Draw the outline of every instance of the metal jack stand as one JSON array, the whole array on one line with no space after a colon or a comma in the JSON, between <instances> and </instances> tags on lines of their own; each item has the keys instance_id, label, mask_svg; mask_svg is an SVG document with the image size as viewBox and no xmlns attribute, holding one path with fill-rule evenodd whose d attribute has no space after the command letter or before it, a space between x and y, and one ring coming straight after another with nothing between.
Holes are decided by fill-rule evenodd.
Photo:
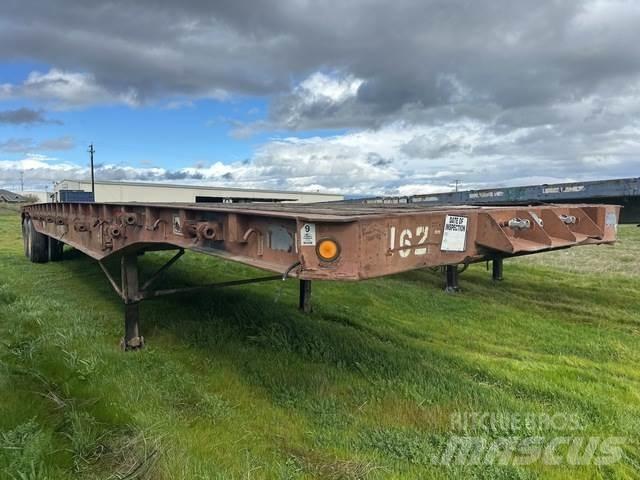
<instances>
[{"instance_id":1,"label":"metal jack stand","mask_svg":"<svg viewBox=\"0 0 640 480\"><path fill-rule=\"evenodd\" d=\"M299 283L300 290L299 291L299 309L303 312L308 314L312 312L311 295L311 280L300 280Z\"/></svg>"},{"instance_id":2,"label":"metal jack stand","mask_svg":"<svg viewBox=\"0 0 640 480\"><path fill-rule=\"evenodd\" d=\"M446 281L445 288L445 292L450 293L455 293L459 291L458 278L458 269L457 265L447 265L445 268L445 277Z\"/></svg>"},{"instance_id":3,"label":"metal jack stand","mask_svg":"<svg viewBox=\"0 0 640 480\"><path fill-rule=\"evenodd\" d=\"M283 275L277 275L215 283L198 286L156 290L150 288L153 283L172 265L185 253L181 248L176 254L159 269L141 286L139 281L138 258L140 251L124 253L120 259L121 275L121 282L119 286L102 261L98 262L113 288L123 300L125 305L125 334L121 341L121 348L126 351L139 349L144 346L144 337L140 335L139 318L139 303L143 300L167 295L248 284L268 281L283 280ZM309 283L308 292L305 302L310 312L310 281L305 281Z\"/></svg>"},{"instance_id":4,"label":"metal jack stand","mask_svg":"<svg viewBox=\"0 0 640 480\"><path fill-rule=\"evenodd\" d=\"M492 279L495 281L502 281L503 279L503 258L501 257L495 257L492 262Z\"/></svg>"},{"instance_id":5,"label":"metal jack stand","mask_svg":"<svg viewBox=\"0 0 640 480\"><path fill-rule=\"evenodd\" d=\"M140 336L139 319L139 300L137 299L139 292L139 282L138 275L137 254L122 255L121 262L122 297L125 303L125 334L121 341L121 348L126 351L139 349L144 346L144 337Z\"/></svg>"}]
</instances>

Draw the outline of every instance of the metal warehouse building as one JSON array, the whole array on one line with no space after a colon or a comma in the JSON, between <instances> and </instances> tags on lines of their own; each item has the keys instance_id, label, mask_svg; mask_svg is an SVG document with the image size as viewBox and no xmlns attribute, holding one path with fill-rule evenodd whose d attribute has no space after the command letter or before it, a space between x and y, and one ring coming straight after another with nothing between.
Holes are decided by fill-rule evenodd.
<instances>
[{"instance_id":1,"label":"metal warehouse building","mask_svg":"<svg viewBox=\"0 0 640 480\"><path fill-rule=\"evenodd\" d=\"M136 182L95 181L95 201L104 203L117 202L136 202L159 203L174 202L197 203L232 203L255 202L294 202L311 203L343 200L343 195L308 192L282 191L186 185L182 185ZM83 192L91 192L91 181L63 180L56 184L54 192L54 201L76 201L80 198L88 196Z\"/></svg>"},{"instance_id":2,"label":"metal warehouse building","mask_svg":"<svg viewBox=\"0 0 640 480\"><path fill-rule=\"evenodd\" d=\"M24 202L25 199L20 195L9 191L8 190L0 189L0 202L3 203L15 203Z\"/></svg>"}]
</instances>

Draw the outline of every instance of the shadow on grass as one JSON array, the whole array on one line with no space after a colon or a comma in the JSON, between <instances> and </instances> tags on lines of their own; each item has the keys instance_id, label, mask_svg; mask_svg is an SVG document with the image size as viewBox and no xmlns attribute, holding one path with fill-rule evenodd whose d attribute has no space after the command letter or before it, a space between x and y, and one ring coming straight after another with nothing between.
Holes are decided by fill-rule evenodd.
<instances>
[{"instance_id":1,"label":"shadow on grass","mask_svg":"<svg viewBox=\"0 0 640 480\"><path fill-rule=\"evenodd\" d=\"M292 280L284 284L277 282L174 295L142 302L141 307L142 330L147 342L153 345L157 337L168 334L206 357L225 357L247 375L250 381L262 383L270 374L280 379L283 364L303 366L312 363L362 376L373 382L398 382L404 379L425 384L435 376L439 377L438 383L452 394L459 386L460 381L468 382L469 374L459 378L454 374L464 367L459 360L436 349L419 348L406 341L405 336L387 331L381 331L366 320L377 315L357 293L359 285L343 285L338 289L318 284L315 290L316 303L327 304L309 316L297 311L297 282ZM196 285L202 283L264 275L259 271L245 266L229 265L217 260L205 261L187 257L163 276L158 288ZM65 252L65 267L70 273L86 275L87 269L95 272L82 285L83 293L98 297L122 311L121 302L92 260L76 252ZM168 256L161 254L141 256L140 263L146 273L156 270ZM347 300L353 302L356 317L331 307ZM117 272L117 261L108 261L113 273ZM269 358L262 364L261 355ZM278 291L281 287L282 291L277 303Z\"/></svg>"},{"instance_id":2,"label":"shadow on grass","mask_svg":"<svg viewBox=\"0 0 640 480\"><path fill-rule=\"evenodd\" d=\"M363 284L314 284L316 312L309 316L296 311L297 281L249 285L171 296L143 302L141 308L143 334L151 345L168 335L189 349L196 349L202 358L227 360L250 383L266 389L278 402L296 395L313 396L321 384L339 376L338 372L347 372L368 382L371 391L395 388L398 395L412 397L417 393L432 402L449 401L464 392L469 395L509 401L526 394L533 401L575 404L583 402L582 408L591 410L593 405L571 392L565 392L552 385L525 385L526 380L505 380L502 373L493 372L481 363L465 358L464 343L452 337L448 349L429 341L428 327L418 344L408 328L392 329L379 309L371 305L371 296L393 295L400 309L418 294L435 296L439 306L437 326L447 321L456 324L459 313L475 309L536 309L543 312L551 307L550 298L562 288L566 313L577 319L594 304L594 293L587 287L570 284L566 277L548 279L543 286L535 281L543 281L534 269L522 268L512 274L511 279L496 285L485 271L473 268L462 277L463 293L452 298L441 292L442 280L441 274L429 270L409 272L394 276L386 282L374 281ZM214 281L261 276L264 272L241 265L194 255L187 255L164 275L157 288L196 285ZM80 286L122 311L121 302L93 261L78 252L65 252L65 268L74 273L95 272ZM146 255L140 258L141 269L147 274L156 270L170 255L164 253ZM624 295L607 296L609 308L624 308L617 304ZM453 304L468 309L448 311ZM110 261L113 273L117 272L117 261ZM500 386L488 394L486 385ZM319 378L313 378L311 372L322 372ZM472 331L479 326L476 322L469 326Z\"/></svg>"}]
</instances>

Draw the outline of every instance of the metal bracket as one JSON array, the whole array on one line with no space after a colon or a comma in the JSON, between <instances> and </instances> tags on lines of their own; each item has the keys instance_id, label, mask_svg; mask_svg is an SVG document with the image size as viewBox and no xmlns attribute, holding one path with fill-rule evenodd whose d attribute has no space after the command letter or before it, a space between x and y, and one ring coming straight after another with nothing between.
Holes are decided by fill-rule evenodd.
<instances>
[{"instance_id":1,"label":"metal bracket","mask_svg":"<svg viewBox=\"0 0 640 480\"><path fill-rule=\"evenodd\" d=\"M246 230L242 238L241 243L247 243L252 234L255 234L257 238L257 255L262 256L264 252L264 236L260 230L254 228L250 228Z\"/></svg>"},{"instance_id":2,"label":"metal bracket","mask_svg":"<svg viewBox=\"0 0 640 480\"><path fill-rule=\"evenodd\" d=\"M172 258L161 267L144 283L140 289L143 291L145 291L156 281L160 278L162 274L176 262L184 253L184 249L180 249Z\"/></svg>"},{"instance_id":3,"label":"metal bracket","mask_svg":"<svg viewBox=\"0 0 640 480\"><path fill-rule=\"evenodd\" d=\"M118 295L124 300L126 300L124 295L122 291L102 261L99 260L98 263L111 285Z\"/></svg>"}]
</instances>

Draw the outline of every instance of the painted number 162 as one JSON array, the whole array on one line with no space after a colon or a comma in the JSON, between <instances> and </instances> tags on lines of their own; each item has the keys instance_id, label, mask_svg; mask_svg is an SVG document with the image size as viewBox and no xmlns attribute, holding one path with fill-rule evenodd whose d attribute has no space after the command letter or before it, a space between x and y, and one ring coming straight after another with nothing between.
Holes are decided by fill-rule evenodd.
<instances>
[{"instance_id":1,"label":"painted number 162","mask_svg":"<svg viewBox=\"0 0 640 480\"><path fill-rule=\"evenodd\" d=\"M390 250L394 251L397 243L399 248L398 252L403 259L410 255L412 250L416 256L425 255L428 251L426 243L429 231L429 226L417 226L412 232L412 229L402 229L398 237L396 227L392 226L389 233L390 245Z\"/></svg>"}]
</instances>

